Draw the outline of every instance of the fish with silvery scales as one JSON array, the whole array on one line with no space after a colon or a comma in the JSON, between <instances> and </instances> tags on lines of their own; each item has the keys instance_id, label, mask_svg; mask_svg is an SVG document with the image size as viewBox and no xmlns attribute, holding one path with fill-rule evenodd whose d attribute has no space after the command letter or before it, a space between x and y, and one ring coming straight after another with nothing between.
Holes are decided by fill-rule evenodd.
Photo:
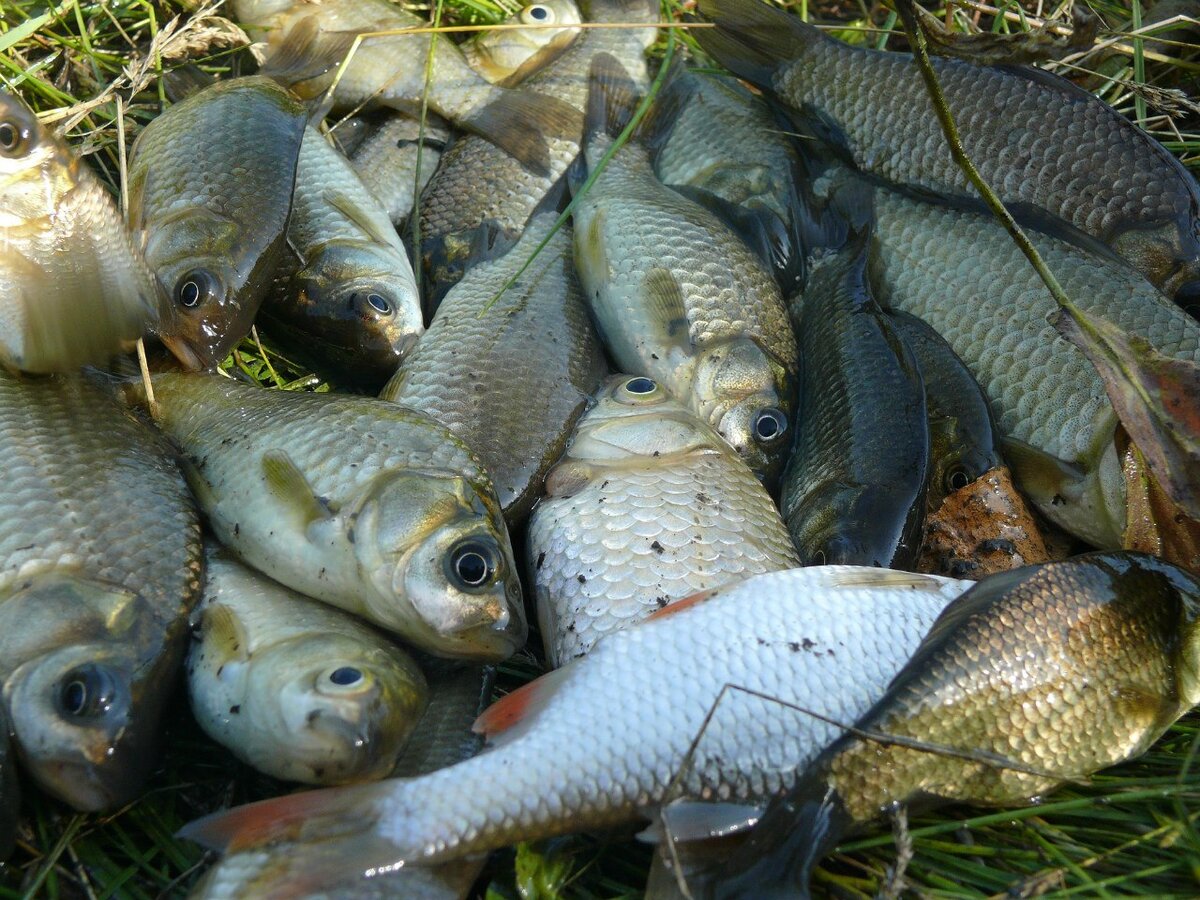
<instances>
[{"instance_id":1,"label":"fish with silvery scales","mask_svg":"<svg viewBox=\"0 0 1200 900\"><path fill-rule=\"evenodd\" d=\"M434 115L427 115L425 122L396 113L390 113L383 123L356 148L350 158L350 162L369 193L387 211L389 218L397 228L405 228L414 206L414 198L420 195L436 171L442 154L451 141L451 132L447 124ZM418 176L418 158L421 163Z\"/></svg>"},{"instance_id":2,"label":"fish with silvery scales","mask_svg":"<svg viewBox=\"0 0 1200 900\"><path fill-rule=\"evenodd\" d=\"M722 436L766 483L775 481L791 442L790 415L798 360L796 340L778 287L768 266L714 214L659 182L652 167L653 130L618 149L586 190L582 187L630 120L638 102L637 87L614 57L600 54L592 63L586 136L580 166L572 170L576 267L600 335L615 365L629 374L644 375L658 382ZM670 111L658 110L656 121L670 120Z\"/></svg>"},{"instance_id":3,"label":"fish with silvery scales","mask_svg":"<svg viewBox=\"0 0 1200 900\"><path fill-rule=\"evenodd\" d=\"M1182 164L1158 142L1095 96L1050 73L1030 67L974 65L960 60L934 57L932 62L967 155L1017 219L1088 245L1107 245L1169 296L1186 305L1200 297L1200 188ZM717 27L693 32L703 50L734 73L770 93L790 111L800 127L839 151L853 166L871 177L981 207L975 192L949 152L923 79L910 54L854 47L823 34L812 25L758 0L700 0L699 12Z\"/></svg>"},{"instance_id":4,"label":"fish with silvery scales","mask_svg":"<svg viewBox=\"0 0 1200 900\"><path fill-rule=\"evenodd\" d=\"M1076 780L1145 752L1174 721L1200 701L1200 582L1180 569L1143 553L1094 553L989 576L949 606L882 697L855 725L859 733L848 733L827 748L786 795L774 801L749 836L720 871L692 885L693 897L808 898L809 878L816 862L845 836L898 804L920 808L955 802L995 805L1028 804L1069 780ZM884 744L870 738L879 733L896 739Z\"/></svg>"},{"instance_id":5,"label":"fish with silvery scales","mask_svg":"<svg viewBox=\"0 0 1200 900\"><path fill-rule=\"evenodd\" d=\"M703 828L745 827L769 797L791 785L806 763L841 732L837 727L769 699L725 689L735 684L841 721L854 720L880 696L947 603L973 583L878 569L824 566L760 575L671 604L648 621L606 637L587 655L543 676L488 708L475 726L489 738L484 751L470 760L415 778L293 795L235 809L188 825L182 835L235 854L280 841L325 844L312 864L298 859L276 892L407 863L433 864L526 840L641 821L670 799L720 798L738 806L731 820L726 807L720 820L695 820Z\"/></svg>"},{"instance_id":6,"label":"fish with silvery scales","mask_svg":"<svg viewBox=\"0 0 1200 900\"><path fill-rule=\"evenodd\" d=\"M669 602L752 575L796 567L801 563L773 500L751 470L716 433L648 377L615 376L601 387L591 408L581 417L565 454L547 477L547 495L533 512L527 539L527 563L548 663L555 667L586 653L606 634L637 624Z\"/></svg>"}]
</instances>

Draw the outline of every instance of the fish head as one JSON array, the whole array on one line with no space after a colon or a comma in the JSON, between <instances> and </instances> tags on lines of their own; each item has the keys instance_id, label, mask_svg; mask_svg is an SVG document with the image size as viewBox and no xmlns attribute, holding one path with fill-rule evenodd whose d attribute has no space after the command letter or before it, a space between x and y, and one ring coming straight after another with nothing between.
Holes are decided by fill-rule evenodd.
<instances>
[{"instance_id":1,"label":"fish head","mask_svg":"<svg viewBox=\"0 0 1200 900\"><path fill-rule=\"evenodd\" d=\"M548 64L572 43L579 34L582 18L574 0L545 0L528 4L501 24L508 26L525 25L531 28L511 28L484 32L472 42L473 50L468 56L473 67L492 83L506 85L516 84L528 75Z\"/></svg>"},{"instance_id":2,"label":"fish head","mask_svg":"<svg viewBox=\"0 0 1200 900\"><path fill-rule=\"evenodd\" d=\"M286 751L272 761L289 771L285 777L305 782L331 784L382 777L389 772L398 753L424 709L427 691L422 672L400 655L383 653L347 635L319 634L279 643L255 653L249 668L241 715L253 717L260 730L273 734Z\"/></svg>"},{"instance_id":3,"label":"fish head","mask_svg":"<svg viewBox=\"0 0 1200 900\"><path fill-rule=\"evenodd\" d=\"M1165 223L1153 228L1132 228L1117 234L1112 240L1112 249L1131 263L1165 294L1196 317L1200 318L1200 234L1196 233L1195 215L1187 217L1187 224Z\"/></svg>"},{"instance_id":4,"label":"fish head","mask_svg":"<svg viewBox=\"0 0 1200 900\"><path fill-rule=\"evenodd\" d=\"M79 162L73 157L62 142L54 140L29 108L13 95L0 94L0 193L4 198L4 209L0 213L0 226L7 230L25 227L40 228L43 221L52 214L62 196L76 185Z\"/></svg>"},{"instance_id":5,"label":"fish head","mask_svg":"<svg viewBox=\"0 0 1200 900\"><path fill-rule=\"evenodd\" d=\"M527 632L521 588L507 531L491 486L446 473L409 471L383 475L366 490L353 514L355 547L359 563L376 588L377 596L367 601L380 621L414 637L429 653L494 662L505 659L524 644Z\"/></svg>"},{"instance_id":6,"label":"fish head","mask_svg":"<svg viewBox=\"0 0 1200 900\"><path fill-rule=\"evenodd\" d=\"M960 428L956 417L946 417L940 420L930 422L930 454L929 492L931 505L936 507L942 499L971 484L1002 462L991 443L980 442L971 434Z\"/></svg>"},{"instance_id":7,"label":"fish head","mask_svg":"<svg viewBox=\"0 0 1200 900\"><path fill-rule=\"evenodd\" d=\"M692 385L692 405L765 483L771 483L778 476L793 439L789 417L792 393L787 371L751 339L742 338L709 346L697 357Z\"/></svg>"}]
</instances>

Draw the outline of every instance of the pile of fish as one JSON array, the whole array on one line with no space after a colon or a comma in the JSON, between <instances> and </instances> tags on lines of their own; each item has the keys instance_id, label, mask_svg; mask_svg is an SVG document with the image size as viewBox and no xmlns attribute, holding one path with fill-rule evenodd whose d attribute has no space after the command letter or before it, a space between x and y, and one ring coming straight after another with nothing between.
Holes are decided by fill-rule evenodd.
<instances>
[{"instance_id":1,"label":"pile of fish","mask_svg":"<svg viewBox=\"0 0 1200 900\"><path fill-rule=\"evenodd\" d=\"M184 834L225 854L196 887L196 896L464 897L492 849L570 832L650 824L642 836L658 842L652 896L806 896L812 867L844 836L899 804L1017 804L1142 752L1200 699L1200 581L1188 466L1172 468L1120 388L1146 372L1145 407L1195 453L1196 394L1170 390L1200 365L1200 326L1182 307L1200 295L1200 188L1169 152L1094 96L1038 69L933 61L968 154L1023 227L1075 306L1064 311L952 160L912 56L850 47L760 0L699 0L698 46L736 79L678 60L657 71L645 54L662 33L658 0L557 0L525 6L509 24L458 43L390 0L233 0L262 65L255 74L214 79L187 68L167 76L172 102L139 133L130 151L127 222L89 168L14 97L0 94L0 589L1 734L0 849L12 848L21 778L80 810L107 810L137 797L152 769L178 671L200 727L248 765L281 780L325 787L210 815ZM218 369L252 329L329 380L330 391L271 390ZM491 667L526 647L534 621L548 673L492 704ZM1067 313L1085 333L1128 337L1117 379L1094 343L1064 337ZM128 354L141 337L150 351L140 375Z\"/></svg>"}]
</instances>

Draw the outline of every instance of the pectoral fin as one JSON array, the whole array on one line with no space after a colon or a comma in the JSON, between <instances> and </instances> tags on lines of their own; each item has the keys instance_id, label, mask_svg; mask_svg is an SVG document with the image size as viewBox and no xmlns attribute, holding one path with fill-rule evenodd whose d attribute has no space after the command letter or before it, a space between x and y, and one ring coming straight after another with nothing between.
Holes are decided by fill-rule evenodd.
<instances>
[{"instance_id":1,"label":"pectoral fin","mask_svg":"<svg viewBox=\"0 0 1200 900\"><path fill-rule=\"evenodd\" d=\"M386 247L395 247L398 242L398 237L393 226L389 222L387 231L383 231L381 223L373 220L360 206L342 192L332 191L326 191L323 196L326 201L375 242Z\"/></svg>"},{"instance_id":2,"label":"pectoral fin","mask_svg":"<svg viewBox=\"0 0 1200 900\"><path fill-rule=\"evenodd\" d=\"M231 608L221 603L215 603L204 611L201 629L202 640L206 645L206 651L214 657L218 667L234 661L243 661L249 658L248 638L244 627Z\"/></svg>"},{"instance_id":3,"label":"pectoral fin","mask_svg":"<svg viewBox=\"0 0 1200 900\"><path fill-rule=\"evenodd\" d=\"M673 274L665 268L655 267L648 271L642 282L642 295L650 320L655 323L655 332L669 344L691 350L690 325L686 311L685 300L680 284Z\"/></svg>"},{"instance_id":4,"label":"pectoral fin","mask_svg":"<svg viewBox=\"0 0 1200 900\"><path fill-rule=\"evenodd\" d=\"M1065 461L1027 443L1013 438L1005 437L1001 440L1002 452L1022 491L1039 505L1060 505L1065 499L1077 497L1087 474L1078 466Z\"/></svg>"},{"instance_id":5,"label":"pectoral fin","mask_svg":"<svg viewBox=\"0 0 1200 900\"><path fill-rule=\"evenodd\" d=\"M316 494L306 478L284 450L270 450L263 454L262 463L263 474L270 492L295 515L304 530L314 522L329 518L333 515L327 502Z\"/></svg>"}]
</instances>

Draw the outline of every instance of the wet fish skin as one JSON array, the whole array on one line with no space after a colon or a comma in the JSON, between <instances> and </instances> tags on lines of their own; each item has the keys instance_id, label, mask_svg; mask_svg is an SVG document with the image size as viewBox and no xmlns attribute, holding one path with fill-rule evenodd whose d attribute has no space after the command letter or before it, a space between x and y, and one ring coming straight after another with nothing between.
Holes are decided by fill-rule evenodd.
<instances>
[{"instance_id":1,"label":"wet fish skin","mask_svg":"<svg viewBox=\"0 0 1200 900\"><path fill-rule=\"evenodd\" d=\"M1031 68L978 66L955 59L933 58L933 64L960 132L965 152L1013 212L1035 226L1056 218L1072 231L1108 245L1168 295L1194 301L1200 285L1200 189L1185 168L1160 144L1095 96L1050 73ZM736 73L775 95L821 139L836 146L858 169L889 182L976 203L976 194L948 152L922 79L909 54L853 47L821 34L816 28L755 0L702 0L699 10L718 27L695 35L702 48Z\"/></svg>"},{"instance_id":2,"label":"wet fish skin","mask_svg":"<svg viewBox=\"0 0 1200 900\"><path fill-rule=\"evenodd\" d=\"M335 379L353 380L377 386L393 372L425 328L416 281L406 250L387 214L348 162L314 127L308 126L301 148L285 248L270 292L258 315L268 333L318 362L317 368Z\"/></svg>"},{"instance_id":3,"label":"wet fish skin","mask_svg":"<svg viewBox=\"0 0 1200 900\"><path fill-rule=\"evenodd\" d=\"M990 410L985 396L969 370L940 335L921 319L900 311L889 313L890 324L900 335L915 357L924 384L930 435L930 470L927 495L927 508L934 511L948 495L972 483L1003 463L997 444Z\"/></svg>"},{"instance_id":4,"label":"wet fish skin","mask_svg":"<svg viewBox=\"0 0 1200 900\"><path fill-rule=\"evenodd\" d=\"M16 750L27 777L74 808L90 811L112 808L135 797L152 768L160 736L159 719L186 643L188 615L200 596L200 523L183 479L163 439L123 409L103 387L76 375L32 378L0 375L0 450L6 462L0 498L0 677Z\"/></svg>"},{"instance_id":5,"label":"wet fish skin","mask_svg":"<svg viewBox=\"0 0 1200 900\"><path fill-rule=\"evenodd\" d=\"M531 215L579 154L582 126L574 133L549 141L551 166L546 174L534 173L506 153L479 137L468 135L456 141L445 154L440 167L420 199L420 258L428 283L426 299L433 309L451 286L461 278L473 256L477 230L484 226L495 229L495 253L503 253L517 241ZM644 53L656 38L656 29L587 29L559 58L524 82L522 89L562 100L582 113L586 105L588 73L593 59L601 53L612 53L643 90L650 84ZM652 0L594 0L584 4L585 21L596 23L659 22L660 5Z\"/></svg>"},{"instance_id":6,"label":"wet fish skin","mask_svg":"<svg viewBox=\"0 0 1200 900\"><path fill-rule=\"evenodd\" d=\"M219 82L173 105L149 123L132 146L129 168L129 216L132 232L144 243L146 260L171 301L159 335L187 368L213 368L249 331L282 251L306 116L304 106L272 80L260 75Z\"/></svg>"},{"instance_id":7,"label":"wet fish skin","mask_svg":"<svg viewBox=\"0 0 1200 900\"><path fill-rule=\"evenodd\" d=\"M428 116L423 129L419 120L391 113L381 126L363 142L350 158L356 172L371 195L379 201L387 211L390 219L397 228L406 228L412 212L415 199L429 182L452 136L448 126L435 116ZM416 176L420 157L420 178Z\"/></svg>"},{"instance_id":8,"label":"wet fish skin","mask_svg":"<svg viewBox=\"0 0 1200 900\"><path fill-rule=\"evenodd\" d=\"M599 638L639 623L669 602L753 575L796 567L801 563L772 498L754 474L719 435L647 377L614 376L597 393L596 401L579 421L566 453L547 478L548 495L534 511L527 540L527 571L533 587L548 664L554 668L589 652Z\"/></svg>"},{"instance_id":9,"label":"wet fish skin","mask_svg":"<svg viewBox=\"0 0 1200 900\"><path fill-rule=\"evenodd\" d=\"M74 370L87 363L100 364L129 347L159 320L160 299L146 263L135 248L115 203L85 162L75 155L62 139L43 126L32 111L13 95L0 94L0 367L36 373Z\"/></svg>"},{"instance_id":10,"label":"wet fish skin","mask_svg":"<svg viewBox=\"0 0 1200 900\"><path fill-rule=\"evenodd\" d=\"M539 26L528 30L522 29L484 31L465 41L460 46L469 65L490 83L505 86L513 86L555 59L579 36L581 29L577 27L582 20L577 4L572 0L543 0L543 2L530 3L500 24ZM559 28L546 27L559 24Z\"/></svg>"},{"instance_id":11,"label":"wet fish skin","mask_svg":"<svg viewBox=\"0 0 1200 900\"><path fill-rule=\"evenodd\" d=\"M433 863L516 842L635 821L668 799L668 789L724 688L734 683L841 720L854 718L879 696L946 603L971 584L893 571L826 566L760 575L667 607L657 618L604 638L591 653L539 679L487 710L475 727L488 736L488 747L473 759L418 778L290 796L234 810L187 826L184 836L218 848L251 849L281 837L324 842L326 861L340 851L343 871L356 872L401 860ZM835 727L754 696L732 692L721 703L677 788L684 798L721 797L751 817L759 802L791 783L797 770L839 732Z\"/></svg>"},{"instance_id":12,"label":"wet fish skin","mask_svg":"<svg viewBox=\"0 0 1200 900\"><path fill-rule=\"evenodd\" d=\"M424 676L410 656L391 641L341 611L306 598L256 572L213 544L207 548L204 599L197 613L199 628L188 653L188 693L195 717L206 733L256 769L283 780L325 785L374 780L388 774L426 707L427 689Z\"/></svg>"},{"instance_id":13,"label":"wet fish skin","mask_svg":"<svg viewBox=\"0 0 1200 900\"><path fill-rule=\"evenodd\" d=\"M425 413L446 426L472 448L491 477L510 527L523 521L542 494L546 473L562 453L572 428L607 369L574 271L571 228L565 225L550 237L557 215L549 212L536 216L520 240L506 256L474 266L443 300L428 330L380 396ZM526 271L488 308L546 237L549 241Z\"/></svg>"},{"instance_id":14,"label":"wet fish skin","mask_svg":"<svg viewBox=\"0 0 1200 900\"><path fill-rule=\"evenodd\" d=\"M213 375L161 374L154 379L160 426L182 451L189 482L214 533L226 547L255 568L299 592L355 613L433 654L491 661L505 659L524 643L526 631L520 588L509 540L490 480L468 448L446 428L421 413L368 397L269 390Z\"/></svg>"},{"instance_id":15,"label":"wet fish skin","mask_svg":"<svg viewBox=\"0 0 1200 900\"><path fill-rule=\"evenodd\" d=\"M848 733L824 751L800 783L769 808L745 845L732 856L717 884L702 897L809 896L807 878L813 864L844 835L896 803L926 807L950 802L1001 805L1031 802L1065 782L1140 755L1183 713L1200 701L1200 649L1197 645L1200 582L1185 572L1146 554L1094 553L991 576L950 604L882 698L856 723L858 728L1003 759L1032 770L1024 772L894 744L882 745Z\"/></svg>"}]
</instances>

